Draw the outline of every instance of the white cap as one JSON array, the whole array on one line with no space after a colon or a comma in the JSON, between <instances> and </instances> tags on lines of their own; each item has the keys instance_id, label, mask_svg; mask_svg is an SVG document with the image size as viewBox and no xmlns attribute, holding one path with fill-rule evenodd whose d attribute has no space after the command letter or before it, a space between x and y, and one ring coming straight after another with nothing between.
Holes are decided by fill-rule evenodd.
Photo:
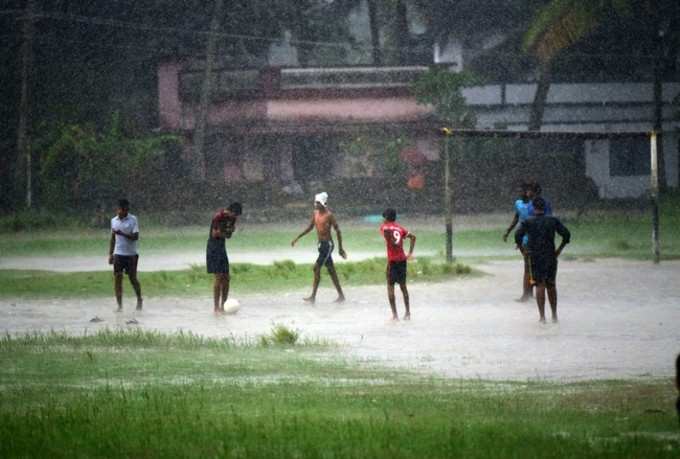
<instances>
[{"instance_id":1,"label":"white cap","mask_svg":"<svg viewBox=\"0 0 680 459\"><path fill-rule=\"evenodd\" d=\"M319 203L325 207L327 206L328 196L327 192L322 192L315 195L315 202Z\"/></svg>"}]
</instances>

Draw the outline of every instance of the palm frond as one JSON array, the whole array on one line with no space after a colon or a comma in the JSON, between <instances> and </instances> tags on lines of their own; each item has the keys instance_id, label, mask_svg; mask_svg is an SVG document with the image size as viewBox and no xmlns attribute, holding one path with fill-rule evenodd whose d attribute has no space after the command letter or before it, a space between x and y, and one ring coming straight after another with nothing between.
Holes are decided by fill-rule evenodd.
<instances>
[{"instance_id":1,"label":"palm frond","mask_svg":"<svg viewBox=\"0 0 680 459\"><path fill-rule=\"evenodd\" d=\"M543 61L548 61L562 50L569 47L590 33L598 25L601 2L590 0L555 0L539 11L535 21L526 33L523 46L526 51L536 56Z\"/></svg>"}]
</instances>

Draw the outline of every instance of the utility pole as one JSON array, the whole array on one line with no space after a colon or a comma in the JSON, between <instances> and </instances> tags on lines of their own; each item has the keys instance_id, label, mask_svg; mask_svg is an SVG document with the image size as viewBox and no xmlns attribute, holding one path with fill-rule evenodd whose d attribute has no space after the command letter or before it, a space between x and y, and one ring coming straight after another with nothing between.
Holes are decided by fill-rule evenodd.
<instances>
[{"instance_id":1,"label":"utility pole","mask_svg":"<svg viewBox=\"0 0 680 459\"><path fill-rule=\"evenodd\" d=\"M659 225L659 181L658 142L659 140L657 131L652 131L650 135L650 183L652 214L652 242L653 260L657 265L660 261Z\"/></svg>"},{"instance_id":2,"label":"utility pole","mask_svg":"<svg viewBox=\"0 0 680 459\"><path fill-rule=\"evenodd\" d=\"M210 101L210 95L212 87L213 73L217 35L220 25L220 19L223 6L223 0L215 0L213 14L206 49L206 57L204 77L201 93L198 118L196 122L194 141L194 158L192 170L194 177L200 180L205 178L206 169L204 147Z\"/></svg>"},{"instance_id":3,"label":"utility pole","mask_svg":"<svg viewBox=\"0 0 680 459\"><path fill-rule=\"evenodd\" d=\"M658 187L660 192L664 192L666 188L665 163L663 144L663 61L664 31L660 26L659 21L657 16L655 41L653 94L654 100L654 116L653 129L657 136L658 172Z\"/></svg>"},{"instance_id":4,"label":"utility pole","mask_svg":"<svg viewBox=\"0 0 680 459\"><path fill-rule=\"evenodd\" d=\"M19 114L19 119L17 131L17 160L16 183L20 184L25 181L25 206L30 209L33 203L32 188L32 151L30 126L31 120L30 81L33 64L34 13L35 9L35 0L27 0L23 21L23 37L21 49L21 80ZM24 172L22 177L22 160Z\"/></svg>"}]
</instances>

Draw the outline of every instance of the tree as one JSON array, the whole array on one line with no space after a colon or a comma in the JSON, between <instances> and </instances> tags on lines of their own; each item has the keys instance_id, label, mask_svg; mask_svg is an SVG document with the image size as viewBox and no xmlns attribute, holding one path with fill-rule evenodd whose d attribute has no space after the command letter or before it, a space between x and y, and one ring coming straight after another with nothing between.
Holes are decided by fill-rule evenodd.
<instances>
[{"instance_id":1,"label":"tree","mask_svg":"<svg viewBox=\"0 0 680 459\"><path fill-rule=\"evenodd\" d=\"M465 86L471 86L477 82L476 78L468 72L454 73L443 67L430 68L414 82L412 88L418 103L433 106L435 117L453 127L473 127L475 123L475 116L473 111L466 105L462 90Z\"/></svg>"},{"instance_id":2,"label":"tree","mask_svg":"<svg viewBox=\"0 0 680 459\"><path fill-rule=\"evenodd\" d=\"M103 132L97 132L92 126L71 124L58 126L54 131L45 128L45 148L42 152L41 171L44 205L53 210L75 210L93 208L103 202L110 202L122 195L135 196L137 202L167 201L167 183L178 183L172 167L168 167L168 153L177 140L173 135L149 135L141 137L131 137L124 134L118 114L113 114L108 128Z\"/></svg>"},{"instance_id":3,"label":"tree","mask_svg":"<svg viewBox=\"0 0 680 459\"><path fill-rule=\"evenodd\" d=\"M551 81L551 69L554 61L561 54L592 35L597 29L613 24L626 30L625 37L634 42L647 38L652 44L651 55L656 56L653 60L655 118L653 122L655 130L661 130L661 108L662 104L661 83L665 50L662 36L670 44L668 48L675 56L666 56L668 61L676 62L680 38L680 7L677 0L553 0L539 11L525 35L524 49L538 58L538 85L533 104L529 126L529 130L539 130L542 123L543 113ZM659 154L659 169L662 189L665 188L665 179L663 154ZM631 25L641 28L641 34L631 33Z\"/></svg>"},{"instance_id":4,"label":"tree","mask_svg":"<svg viewBox=\"0 0 680 459\"><path fill-rule=\"evenodd\" d=\"M413 89L418 103L433 106L436 117L451 127L461 128L466 127L473 127L476 123L474 114L471 109L466 106L462 91L463 87L474 84L476 79L468 73L453 73L443 68L431 68L414 82ZM453 245L452 217L453 211L453 200L451 184L451 156L449 136L447 135L444 141L444 147L442 152L444 173L444 198L446 237L446 258L448 263L453 261L452 249ZM459 153L462 149L459 138L454 138L454 154Z\"/></svg>"}]
</instances>

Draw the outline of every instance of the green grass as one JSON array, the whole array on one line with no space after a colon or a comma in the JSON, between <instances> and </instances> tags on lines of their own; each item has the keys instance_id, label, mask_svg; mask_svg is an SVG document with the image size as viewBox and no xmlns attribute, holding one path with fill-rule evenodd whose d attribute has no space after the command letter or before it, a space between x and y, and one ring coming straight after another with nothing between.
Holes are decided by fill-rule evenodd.
<instances>
[{"instance_id":1,"label":"green grass","mask_svg":"<svg viewBox=\"0 0 680 459\"><path fill-rule=\"evenodd\" d=\"M78 272L68 273L41 271L0 270L0 297L85 297L110 296L112 291L112 276L110 272ZM233 293L277 291L310 287L312 279L311 264L299 265L287 259L269 265L231 264L231 289ZM209 295L212 290L213 276L206 273L204 266L196 266L188 270L148 272L138 273L144 296L184 296ZM385 282L385 259L376 258L362 261L338 264L336 268L342 285L349 286L380 284ZM438 281L476 274L467 266L460 264L447 264L434 262L425 256L408 264L409 282ZM321 285L332 285L327 272L323 268ZM124 278L124 288L130 287Z\"/></svg>"},{"instance_id":2,"label":"green grass","mask_svg":"<svg viewBox=\"0 0 680 459\"><path fill-rule=\"evenodd\" d=\"M572 232L573 242L565 252L578 256L651 259L651 214L648 209L606 210L593 208L579 219L568 213L562 218ZM107 229L64 228L55 223L56 230L42 228L15 232L0 232L0 256L99 255L106 255L110 233ZM479 229L473 224L466 224L464 229L456 230L454 236L454 255L466 257L511 257L515 255L512 242L503 243L500 237L512 218L510 211L505 220L487 216L454 216L454 222L466 220L479 221ZM162 226L157 223L144 224L144 216L140 215L142 226L140 245L142 256L146 254L200 252L205 250L207 231L204 226ZM227 242L229 252L236 258L241 251L272 251L289 249L291 239L303 229L307 221L259 224L242 222L234 237ZM680 258L680 232L674 230L680 226L680 194L668 194L662 201L660 213L661 254L666 258ZM418 236L416 253L434 255L443 258L445 245L444 226L440 218L406 218L405 225ZM356 251L382 252L384 244L376 225L353 220L341 221L345 248L350 255ZM300 242L300 251L314 246L314 235L309 235Z\"/></svg>"},{"instance_id":3,"label":"green grass","mask_svg":"<svg viewBox=\"0 0 680 459\"><path fill-rule=\"evenodd\" d=\"M0 254L7 256L87 255L102 255L107 253L110 234L108 230L75 229L50 231L40 230L0 234ZM205 251L207 232L204 227L188 227L166 228L157 227L147 228L141 227L139 246L141 254L164 252L166 253L196 251ZM287 224L258 226L242 225L227 243L229 252L260 250L283 250L290 249L290 241L301 232L307 222L303 221L298 225ZM357 251L383 251L384 242L377 230L377 226L355 225L343 226L343 241L348 252ZM416 229L418 237L418 249L435 252L443 250L444 237L439 229L423 227ZM315 246L315 235L308 235L299 244L299 250L306 250L305 246Z\"/></svg>"},{"instance_id":4,"label":"green grass","mask_svg":"<svg viewBox=\"0 0 680 459\"><path fill-rule=\"evenodd\" d=\"M0 457L339 457L434 458L445 457L666 458L677 457L680 446L677 421L672 409L674 393L671 380L613 381L564 384L541 382L495 382L448 380L395 372L317 356L333 349L311 345L273 346L203 338L191 335L165 335L149 332L107 332L81 338L57 334L0 339Z\"/></svg>"}]
</instances>

